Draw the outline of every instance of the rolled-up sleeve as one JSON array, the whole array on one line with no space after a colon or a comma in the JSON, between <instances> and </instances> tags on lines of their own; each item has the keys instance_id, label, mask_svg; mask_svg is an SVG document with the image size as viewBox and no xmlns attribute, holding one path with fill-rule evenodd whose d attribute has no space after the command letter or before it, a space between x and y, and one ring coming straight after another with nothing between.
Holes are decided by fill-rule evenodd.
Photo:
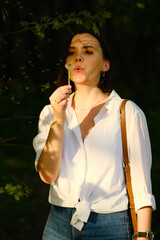
<instances>
[{"instance_id":1,"label":"rolled-up sleeve","mask_svg":"<svg viewBox=\"0 0 160 240\"><path fill-rule=\"evenodd\" d=\"M35 164L36 169L37 171L37 166L38 160L41 154L46 142L49 132L51 123L53 119L53 113L50 105L46 105L41 112L39 117L38 128L38 133L33 140L33 146L36 153Z\"/></svg>"},{"instance_id":2,"label":"rolled-up sleeve","mask_svg":"<svg viewBox=\"0 0 160 240\"><path fill-rule=\"evenodd\" d=\"M154 196L152 194L151 173L151 169L152 159L150 141L146 119L146 118L142 110L138 108L135 104L131 103L127 103L128 106L126 110L127 138L129 156L131 171L131 175L133 192L136 212L139 209L146 206L151 206L154 211L156 209L156 205ZM128 114L127 112L128 109Z\"/></svg>"}]
</instances>

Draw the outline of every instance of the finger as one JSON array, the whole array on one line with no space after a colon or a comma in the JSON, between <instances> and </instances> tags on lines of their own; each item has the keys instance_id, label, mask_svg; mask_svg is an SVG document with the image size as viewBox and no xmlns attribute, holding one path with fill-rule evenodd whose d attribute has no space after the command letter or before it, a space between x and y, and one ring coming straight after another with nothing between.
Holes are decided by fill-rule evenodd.
<instances>
[{"instance_id":1,"label":"finger","mask_svg":"<svg viewBox=\"0 0 160 240\"><path fill-rule=\"evenodd\" d=\"M65 85L63 86L62 86L58 88L57 88L56 92L60 92L63 91L61 92L65 91L69 91L73 88L72 87L71 85Z\"/></svg>"},{"instance_id":2,"label":"finger","mask_svg":"<svg viewBox=\"0 0 160 240\"><path fill-rule=\"evenodd\" d=\"M67 96L68 98L72 91L71 90L71 89L62 89L64 90L59 90L54 92L50 97L50 99L56 99L60 97L61 96L67 95L66 96L66 98Z\"/></svg>"},{"instance_id":3,"label":"finger","mask_svg":"<svg viewBox=\"0 0 160 240\"><path fill-rule=\"evenodd\" d=\"M67 100L69 96L69 94L65 93L62 94L62 93L55 98L55 102L59 103L64 100Z\"/></svg>"},{"instance_id":4,"label":"finger","mask_svg":"<svg viewBox=\"0 0 160 240\"><path fill-rule=\"evenodd\" d=\"M52 95L49 99L51 103L52 104L56 104L54 103L58 104L64 100L68 100L69 96L69 94L64 93L62 94L62 93L56 96Z\"/></svg>"},{"instance_id":5,"label":"finger","mask_svg":"<svg viewBox=\"0 0 160 240\"><path fill-rule=\"evenodd\" d=\"M66 94L70 95L72 91L71 89L66 88L64 89L60 89L56 92L55 93L56 97L57 96L61 95Z\"/></svg>"},{"instance_id":6,"label":"finger","mask_svg":"<svg viewBox=\"0 0 160 240\"><path fill-rule=\"evenodd\" d=\"M66 98L67 99L71 93L72 92L71 88L72 87L67 85L65 86L64 86L57 88L49 98L49 99L51 103L52 104L56 103L54 102L58 103L64 99Z\"/></svg>"},{"instance_id":7,"label":"finger","mask_svg":"<svg viewBox=\"0 0 160 240\"><path fill-rule=\"evenodd\" d=\"M64 99L64 98L68 98L70 96L71 92L71 90L62 90L64 91L60 91L56 93L52 96L54 100L55 99L58 101L60 101Z\"/></svg>"}]
</instances>

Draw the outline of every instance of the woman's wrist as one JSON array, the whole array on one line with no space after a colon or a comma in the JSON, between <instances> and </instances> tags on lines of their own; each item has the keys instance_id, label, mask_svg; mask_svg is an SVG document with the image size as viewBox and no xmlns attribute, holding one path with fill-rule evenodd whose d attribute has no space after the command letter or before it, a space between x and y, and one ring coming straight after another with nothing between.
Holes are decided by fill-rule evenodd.
<instances>
[{"instance_id":1,"label":"woman's wrist","mask_svg":"<svg viewBox=\"0 0 160 240\"><path fill-rule=\"evenodd\" d=\"M138 209L137 214L137 218L138 222L137 226L138 228L138 232L146 232L151 230L151 224L152 208L149 206L148 206Z\"/></svg>"},{"instance_id":2,"label":"woman's wrist","mask_svg":"<svg viewBox=\"0 0 160 240\"><path fill-rule=\"evenodd\" d=\"M137 240L146 240L146 238L140 237L138 237Z\"/></svg>"},{"instance_id":3,"label":"woman's wrist","mask_svg":"<svg viewBox=\"0 0 160 240\"><path fill-rule=\"evenodd\" d=\"M55 122L59 123L63 123L63 125L66 119L66 114L62 115L54 115L54 117L51 125L55 123Z\"/></svg>"}]
</instances>

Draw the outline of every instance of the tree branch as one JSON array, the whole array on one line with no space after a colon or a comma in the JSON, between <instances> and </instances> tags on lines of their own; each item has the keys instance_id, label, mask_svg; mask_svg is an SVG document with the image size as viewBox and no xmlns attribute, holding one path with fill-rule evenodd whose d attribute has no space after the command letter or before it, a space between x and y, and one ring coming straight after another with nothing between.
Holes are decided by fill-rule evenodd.
<instances>
[{"instance_id":1,"label":"tree branch","mask_svg":"<svg viewBox=\"0 0 160 240\"><path fill-rule=\"evenodd\" d=\"M32 30L36 29L36 26L34 26L24 29L15 31L9 32L2 34L0 34L0 38L5 36L18 34L21 33ZM40 24L41 27L47 27L49 25L53 25L58 23L54 23L52 20L51 22Z\"/></svg>"},{"instance_id":2,"label":"tree branch","mask_svg":"<svg viewBox=\"0 0 160 240\"><path fill-rule=\"evenodd\" d=\"M0 146L5 146L14 147L25 148L29 149L33 149L32 146L26 145L12 144L1 144L0 142Z\"/></svg>"},{"instance_id":3,"label":"tree branch","mask_svg":"<svg viewBox=\"0 0 160 240\"><path fill-rule=\"evenodd\" d=\"M14 136L16 137L11 137L7 139L1 140L0 139L0 144L3 143L14 140L18 138L18 136Z\"/></svg>"}]
</instances>

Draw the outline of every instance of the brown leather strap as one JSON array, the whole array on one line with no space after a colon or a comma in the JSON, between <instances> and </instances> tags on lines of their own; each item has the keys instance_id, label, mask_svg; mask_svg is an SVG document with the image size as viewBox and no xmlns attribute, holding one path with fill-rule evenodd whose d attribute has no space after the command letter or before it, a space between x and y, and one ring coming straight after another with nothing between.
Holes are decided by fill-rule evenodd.
<instances>
[{"instance_id":1,"label":"brown leather strap","mask_svg":"<svg viewBox=\"0 0 160 240\"><path fill-rule=\"evenodd\" d=\"M131 214L132 222L134 231L134 235L135 235L134 239L137 239L137 216L135 210L134 199L133 195L131 179L130 168L130 164L128 156L127 141L126 129L125 112L125 105L128 100L126 99L122 101L120 113L121 119L121 125L122 137L123 153L124 159L124 163L123 163L126 180L126 185L128 193L129 198L129 202Z\"/></svg>"}]
</instances>

